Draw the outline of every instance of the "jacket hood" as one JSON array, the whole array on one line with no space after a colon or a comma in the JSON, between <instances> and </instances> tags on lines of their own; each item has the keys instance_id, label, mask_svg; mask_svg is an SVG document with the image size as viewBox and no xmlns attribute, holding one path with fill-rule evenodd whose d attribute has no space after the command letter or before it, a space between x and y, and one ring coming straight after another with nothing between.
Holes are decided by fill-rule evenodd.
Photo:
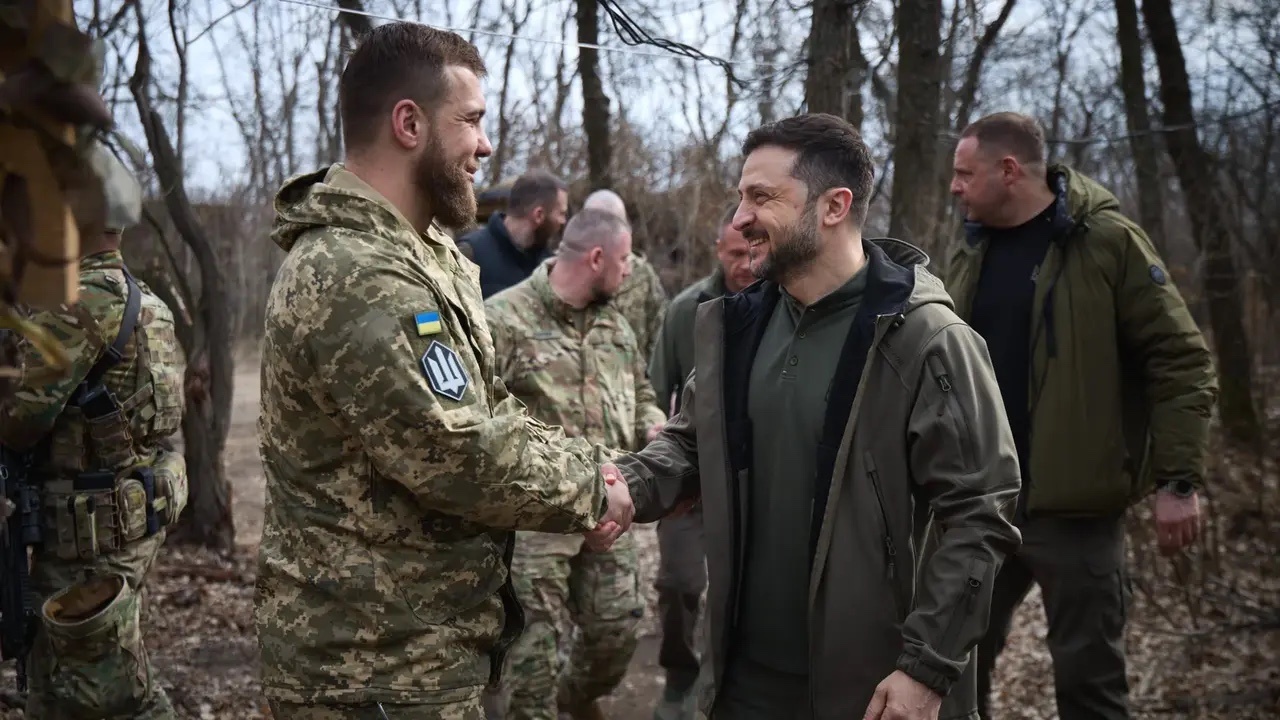
<instances>
[{"instance_id":1,"label":"jacket hood","mask_svg":"<svg viewBox=\"0 0 1280 720\"><path fill-rule=\"evenodd\" d=\"M1057 236L1061 236L1080 224L1088 222L1089 218L1105 210L1119 210L1119 203L1114 194L1095 181L1065 165L1055 164L1049 166L1046 175L1046 182L1056 197L1053 227ZM964 229L968 243L971 247L979 245L985 228L980 222L964 221Z\"/></svg>"},{"instance_id":2,"label":"jacket hood","mask_svg":"<svg viewBox=\"0 0 1280 720\"><path fill-rule=\"evenodd\" d=\"M869 247L868 258L873 264L869 269L877 276L877 280L892 290L886 297L894 298L896 307L877 308L878 314L901 314L930 303L943 303L949 308L953 307L953 300L945 290L942 281L927 270L930 259L929 255L915 245L896 238L883 237L866 239L865 243Z\"/></svg>"},{"instance_id":3,"label":"jacket hood","mask_svg":"<svg viewBox=\"0 0 1280 720\"><path fill-rule=\"evenodd\" d=\"M385 204L343 184L338 176L346 172L341 165L334 165L315 172L290 178L274 197L275 217L270 235L271 240L288 253L302 234L310 230L323 227L342 228L364 233L395 234L393 228L404 226L404 221Z\"/></svg>"}]
</instances>

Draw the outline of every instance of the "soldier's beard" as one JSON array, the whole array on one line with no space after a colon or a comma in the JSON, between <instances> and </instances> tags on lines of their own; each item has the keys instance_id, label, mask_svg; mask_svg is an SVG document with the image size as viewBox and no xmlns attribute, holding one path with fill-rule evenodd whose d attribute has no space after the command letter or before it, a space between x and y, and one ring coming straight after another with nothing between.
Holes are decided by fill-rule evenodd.
<instances>
[{"instance_id":1,"label":"soldier's beard","mask_svg":"<svg viewBox=\"0 0 1280 720\"><path fill-rule=\"evenodd\" d=\"M532 240L532 249L542 250L548 247L554 234L551 228L552 220L544 220L542 223L533 229Z\"/></svg>"},{"instance_id":2,"label":"soldier's beard","mask_svg":"<svg viewBox=\"0 0 1280 720\"><path fill-rule=\"evenodd\" d=\"M443 146L438 136L433 136L431 143L419 158L414 172L417 188L428 200L435 220L445 227L454 228L465 228L475 223L477 208L472 177L466 171L466 160L455 164L446 157Z\"/></svg>"}]
</instances>

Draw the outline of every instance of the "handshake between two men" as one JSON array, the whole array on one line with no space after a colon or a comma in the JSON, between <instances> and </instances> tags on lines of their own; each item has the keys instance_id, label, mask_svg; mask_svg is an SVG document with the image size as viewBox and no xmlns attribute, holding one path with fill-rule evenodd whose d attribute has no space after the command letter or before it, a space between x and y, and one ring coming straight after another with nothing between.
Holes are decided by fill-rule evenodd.
<instances>
[{"instance_id":1,"label":"handshake between two men","mask_svg":"<svg viewBox=\"0 0 1280 720\"><path fill-rule=\"evenodd\" d=\"M605 479L608 504L607 510L594 529L584 534L586 546L596 552L606 552L619 537L629 529L635 514L634 504L628 486L617 467L610 462L601 466L601 473Z\"/></svg>"}]
</instances>

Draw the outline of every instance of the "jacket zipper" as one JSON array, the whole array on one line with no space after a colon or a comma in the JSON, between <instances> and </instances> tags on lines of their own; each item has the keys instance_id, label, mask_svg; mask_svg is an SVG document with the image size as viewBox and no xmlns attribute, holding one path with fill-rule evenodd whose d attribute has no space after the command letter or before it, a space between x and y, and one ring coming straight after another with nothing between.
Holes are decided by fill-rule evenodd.
<instances>
[{"instance_id":1,"label":"jacket zipper","mask_svg":"<svg viewBox=\"0 0 1280 720\"><path fill-rule=\"evenodd\" d=\"M966 586L954 607L943 637L943 646L940 650L953 658L957 653L953 647L956 633L960 625L960 619L971 617L977 594L981 590L982 582L981 573L975 570L974 565L979 564L979 560L975 559L970 561L970 571L966 582Z\"/></svg>"},{"instance_id":2,"label":"jacket zipper","mask_svg":"<svg viewBox=\"0 0 1280 720\"><path fill-rule=\"evenodd\" d=\"M896 548L890 530L889 520L874 460L870 451L865 451L864 456L864 462L867 468L866 473L870 481L875 494L884 530L883 539L888 577L891 581L891 589L900 619L904 612L904 604L901 598L897 582L897 557Z\"/></svg>"},{"instance_id":3,"label":"jacket zipper","mask_svg":"<svg viewBox=\"0 0 1280 720\"><path fill-rule=\"evenodd\" d=\"M968 434L969 427L963 407L953 392L954 388L950 380L948 371L940 358L935 354L930 354L927 359L928 364L936 382L944 397L944 402L937 415L941 416L948 407L952 410L954 420L956 424L957 438L961 454L961 462L966 470L973 467L971 461L969 449Z\"/></svg>"}]
</instances>

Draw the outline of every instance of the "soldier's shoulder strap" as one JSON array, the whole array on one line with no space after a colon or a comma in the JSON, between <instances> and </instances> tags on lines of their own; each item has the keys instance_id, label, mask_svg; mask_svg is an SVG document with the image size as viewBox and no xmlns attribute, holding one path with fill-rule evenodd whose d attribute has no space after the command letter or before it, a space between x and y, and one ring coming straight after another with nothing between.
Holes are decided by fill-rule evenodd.
<instances>
[{"instance_id":1,"label":"soldier's shoulder strap","mask_svg":"<svg viewBox=\"0 0 1280 720\"><path fill-rule=\"evenodd\" d=\"M83 406L89 398L102 394L97 391L106 373L123 359L124 351L129 339L133 335L140 312L141 300L140 287L127 268L123 270L128 292L125 309L116 338L92 367L72 398L73 405Z\"/></svg>"}]
</instances>

